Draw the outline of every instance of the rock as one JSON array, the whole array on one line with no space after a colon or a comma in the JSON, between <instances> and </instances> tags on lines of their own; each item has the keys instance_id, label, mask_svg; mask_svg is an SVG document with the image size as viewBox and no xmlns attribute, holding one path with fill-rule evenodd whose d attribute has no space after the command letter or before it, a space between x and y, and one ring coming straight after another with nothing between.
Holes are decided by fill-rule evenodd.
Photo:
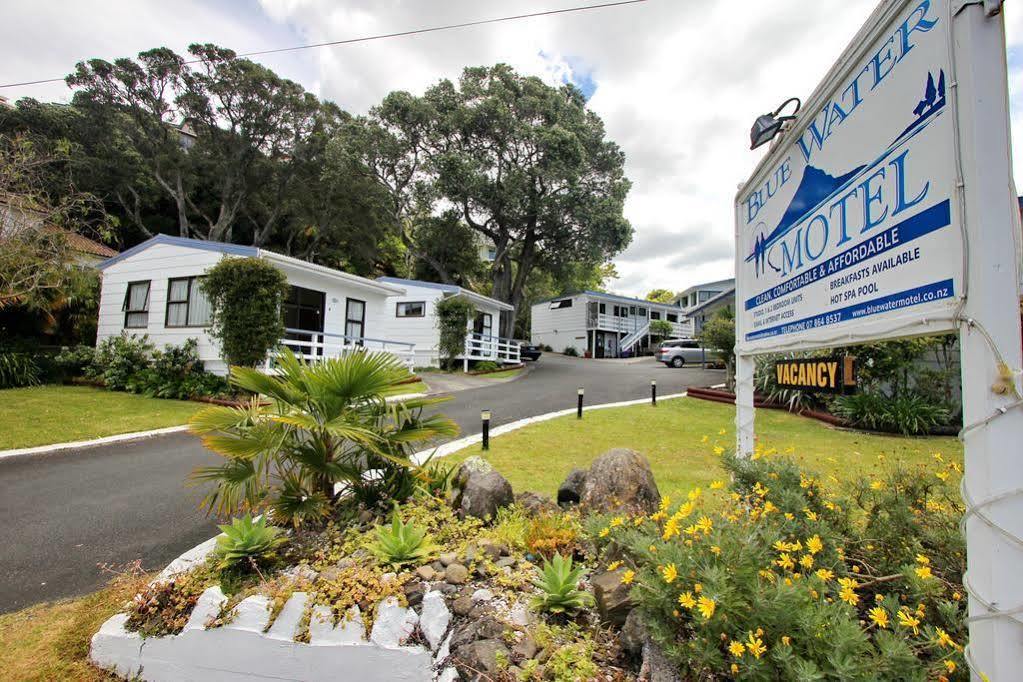
<instances>
[{"instance_id":1,"label":"rock","mask_svg":"<svg viewBox=\"0 0 1023 682\"><path fill-rule=\"evenodd\" d=\"M516 661L521 662L534 658L538 651L538 647L534 639L526 633L522 639L513 646L511 653Z\"/></svg>"},{"instance_id":2,"label":"rock","mask_svg":"<svg viewBox=\"0 0 1023 682\"><path fill-rule=\"evenodd\" d=\"M465 645L479 640L490 639L499 639L503 637L506 628L505 624L496 619L493 615L485 615L481 617L463 622L455 626L452 631L451 648L453 652Z\"/></svg>"},{"instance_id":3,"label":"rock","mask_svg":"<svg viewBox=\"0 0 1023 682\"><path fill-rule=\"evenodd\" d=\"M370 523L374 520L375 516L371 511L364 509L359 513L358 519L359 523L364 525Z\"/></svg>"},{"instance_id":4,"label":"rock","mask_svg":"<svg viewBox=\"0 0 1023 682\"><path fill-rule=\"evenodd\" d=\"M454 655L458 663L462 664L473 673L477 674L482 673L492 678L496 677L501 671L500 658L507 662L509 653L504 643L496 639L486 639L472 642L455 649Z\"/></svg>"},{"instance_id":5,"label":"rock","mask_svg":"<svg viewBox=\"0 0 1023 682\"><path fill-rule=\"evenodd\" d=\"M435 560L429 565L435 572L443 574L446 567L444 564L439 561Z\"/></svg>"},{"instance_id":6,"label":"rock","mask_svg":"<svg viewBox=\"0 0 1023 682\"><path fill-rule=\"evenodd\" d=\"M438 668L442 664L450 657L450 645L452 636L450 632L440 646L435 654L433 662L434 668Z\"/></svg>"},{"instance_id":7,"label":"rock","mask_svg":"<svg viewBox=\"0 0 1023 682\"><path fill-rule=\"evenodd\" d=\"M509 550L505 545L498 543L493 543L485 546L484 551L491 560L495 561L500 559L504 555L508 554Z\"/></svg>"},{"instance_id":8,"label":"rock","mask_svg":"<svg viewBox=\"0 0 1023 682\"><path fill-rule=\"evenodd\" d=\"M468 568L458 563L453 563L445 568L445 581L450 584L457 585L464 584L468 578L469 574Z\"/></svg>"},{"instance_id":9,"label":"rock","mask_svg":"<svg viewBox=\"0 0 1023 682\"><path fill-rule=\"evenodd\" d=\"M649 638L649 631L642 619L639 609L634 609L629 612L621 629L619 639L623 652L637 660L641 657L644 644Z\"/></svg>"},{"instance_id":10,"label":"rock","mask_svg":"<svg viewBox=\"0 0 1023 682\"><path fill-rule=\"evenodd\" d=\"M454 613L460 616L467 616L473 607L473 602L471 597L463 596L463 597L456 598L452 604L452 609Z\"/></svg>"},{"instance_id":11,"label":"rock","mask_svg":"<svg viewBox=\"0 0 1023 682\"><path fill-rule=\"evenodd\" d=\"M446 567L458 561L458 556L456 552L447 552L439 555L439 560L442 565Z\"/></svg>"},{"instance_id":12,"label":"rock","mask_svg":"<svg viewBox=\"0 0 1023 682\"><path fill-rule=\"evenodd\" d=\"M649 464L645 457L633 450L615 448L601 455L593 462L586 476L580 503L591 510L608 511L624 510L636 512L651 513L657 510L660 500L660 495Z\"/></svg>"},{"instance_id":13,"label":"rock","mask_svg":"<svg viewBox=\"0 0 1023 682\"><path fill-rule=\"evenodd\" d=\"M407 583L403 588L404 593L407 601L410 606L416 606L421 603L428 589L427 585L421 582L416 582L414 583Z\"/></svg>"},{"instance_id":14,"label":"rock","mask_svg":"<svg viewBox=\"0 0 1023 682\"><path fill-rule=\"evenodd\" d=\"M507 614L507 621L513 625L521 627L527 627L532 623L533 618L530 610L524 602L516 602L509 610Z\"/></svg>"},{"instance_id":15,"label":"rock","mask_svg":"<svg viewBox=\"0 0 1023 682\"><path fill-rule=\"evenodd\" d=\"M643 658L639 676L640 682L681 682L676 666L668 659L658 646L648 639L643 646Z\"/></svg>"},{"instance_id":16,"label":"rock","mask_svg":"<svg viewBox=\"0 0 1023 682\"><path fill-rule=\"evenodd\" d=\"M604 572L594 575L591 580L598 613L603 622L620 626L625 623L627 617L635 605L630 598L631 587L622 583L620 570L612 572Z\"/></svg>"},{"instance_id":17,"label":"rock","mask_svg":"<svg viewBox=\"0 0 1023 682\"><path fill-rule=\"evenodd\" d=\"M430 566L421 566L416 569L416 573L422 580L431 581L439 579L435 570Z\"/></svg>"},{"instance_id":18,"label":"rock","mask_svg":"<svg viewBox=\"0 0 1023 682\"><path fill-rule=\"evenodd\" d=\"M319 577L322 581L333 582L337 580L341 575L341 569L336 566L331 566L326 568L320 573Z\"/></svg>"},{"instance_id":19,"label":"rock","mask_svg":"<svg viewBox=\"0 0 1023 682\"><path fill-rule=\"evenodd\" d=\"M515 500L529 515L538 515L553 512L557 510L557 505L552 501L550 497L530 491L517 494Z\"/></svg>"},{"instance_id":20,"label":"rock","mask_svg":"<svg viewBox=\"0 0 1023 682\"><path fill-rule=\"evenodd\" d=\"M473 603L490 601L494 599L494 595L493 592L487 589L480 589L475 591L474 591L470 598Z\"/></svg>"},{"instance_id":21,"label":"rock","mask_svg":"<svg viewBox=\"0 0 1023 682\"><path fill-rule=\"evenodd\" d=\"M427 591L422 598L422 607L419 620L420 629L429 644L432 650L436 651L440 645L446 633L451 620L451 614L441 593L437 591Z\"/></svg>"},{"instance_id":22,"label":"rock","mask_svg":"<svg viewBox=\"0 0 1023 682\"><path fill-rule=\"evenodd\" d=\"M283 572L284 575L294 580L301 580L310 581L315 580L318 575L317 571L316 571L306 564L299 564Z\"/></svg>"},{"instance_id":23,"label":"rock","mask_svg":"<svg viewBox=\"0 0 1023 682\"><path fill-rule=\"evenodd\" d=\"M465 515L485 519L493 517L499 508L509 505L514 501L513 491L510 483L487 462L479 457L471 457L462 462L455 479L459 490L457 498L459 510Z\"/></svg>"},{"instance_id":24,"label":"rock","mask_svg":"<svg viewBox=\"0 0 1023 682\"><path fill-rule=\"evenodd\" d=\"M395 648L404 644L417 625L419 618L415 612L410 609L402 607L394 597L388 597L378 604L376 617L370 637L371 641L379 646L387 648Z\"/></svg>"},{"instance_id":25,"label":"rock","mask_svg":"<svg viewBox=\"0 0 1023 682\"><path fill-rule=\"evenodd\" d=\"M499 569L508 568L513 567L516 563L516 559L513 557L503 557L495 562L495 567Z\"/></svg>"},{"instance_id":26,"label":"rock","mask_svg":"<svg viewBox=\"0 0 1023 682\"><path fill-rule=\"evenodd\" d=\"M564 506L575 504L579 504L582 498L583 490L586 481L587 473L584 469L576 468L571 470L565 480L559 487L557 494L557 505Z\"/></svg>"},{"instance_id":27,"label":"rock","mask_svg":"<svg viewBox=\"0 0 1023 682\"><path fill-rule=\"evenodd\" d=\"M437 682L456 682L460 679L458 671L453 667L447 667L437 676Z\"/></svg>"},{"instance_id":28,"label":"rock","mask_svg":"<svg viewBox=\"0 0 1023 682\"><path fill-rule=\"evenodd\" d=\"M446 596L449 596L454 594L458 591L458 587L454 585L449 584L445 582L441 582L433 585L432 589L439 591Z\"/></svg>"}]
</instances>

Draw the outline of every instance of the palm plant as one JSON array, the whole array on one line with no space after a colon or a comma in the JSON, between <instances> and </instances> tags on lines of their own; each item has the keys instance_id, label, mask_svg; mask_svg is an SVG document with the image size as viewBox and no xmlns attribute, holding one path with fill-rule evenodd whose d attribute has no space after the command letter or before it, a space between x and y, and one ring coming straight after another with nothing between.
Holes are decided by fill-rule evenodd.
<instances>
[{"instance_id":1,"label":"palm plant","mask_svg":"<svg viewBox=\"0 0 1023 682\"><path fill-rule=\"evenodd\" d=\"M200 412L189 421L192 431L202 436L203 445L227 459L222 465L197 469L193 479L215 485L203 503L210 512L227 515L241 509L271 506L277 521L297 525L325 520L340 487L366 505L411 493L408 481L414 478L410 456L414 443L457 432L457 425L442 415L423 416L423 409L444 399L418 397L389 403L384 398L402 393L410 372L393 354L361 352L313 364L300 360L287 348L276 356L277 376L270 376L252 368L231 367L231 385L255 394L251 401L243 407L211 407Z\"/></svg>"},{"instance_id":2,"label":"palm plant","mask_svg":"<svg viewBox=\"0 0 1023 682\"><path fill-rule=\"evenodd\" d=\"M534 581L534 585L542 591L533 598L533 605L535 609L557 614L571 614L592 604L595 600L589 593L578 589L578 584L583 572L581 567L573 567L572 557L563 558L560 554L555 554L552 560L544 562L541 577Z\"/></svg>"}]
</instances>

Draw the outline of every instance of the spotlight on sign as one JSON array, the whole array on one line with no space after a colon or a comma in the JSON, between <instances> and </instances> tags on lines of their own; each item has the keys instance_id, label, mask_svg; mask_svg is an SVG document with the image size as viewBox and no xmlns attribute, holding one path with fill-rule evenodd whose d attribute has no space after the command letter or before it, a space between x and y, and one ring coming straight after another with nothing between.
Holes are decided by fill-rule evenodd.
<instances>
[{"instance_id":1,"label":"spotlight on sign","mask_svg":"<svg viewBox=\"0 0 1023 682\"><path fill-rule=\"evenodd\" d=\"M801 106L800 98L790 98L783 103L772 113L763 114L757 118L752 127L750 135L751 143L751 151L771 141L778 133L785 122L794 120ZM779 115L790 103L795 103L795 108L790 115Z\"/></svg>"}]
</instances>

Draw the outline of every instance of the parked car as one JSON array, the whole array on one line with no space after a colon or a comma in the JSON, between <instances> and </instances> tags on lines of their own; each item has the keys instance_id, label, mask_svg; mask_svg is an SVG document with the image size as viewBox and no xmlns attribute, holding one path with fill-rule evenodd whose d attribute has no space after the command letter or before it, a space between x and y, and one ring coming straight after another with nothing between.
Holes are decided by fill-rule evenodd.
<instances>
[{"instance_id":1,"label":"parked car","mask_svg":"<svg viewBox=\"0 0 1023 682\"><path fill-rule=\"evenodd\" d=\"M682 339L662 342L655 356L658 361L675 368L681 368L688 364L701 365L715 361L711 350L701 347L698 341L694 339Z\"/></svg>"},{"instance_id":2,"label":"parked car","mask_svg":"<svg viewBox=\"0 0 1023 682\"><path fill-rule=\"evenodd\" d=\"M520 343L520 357L523 359L527 359L533 361L538 361L542 353L541 346L524 341Z\"/></svg>"}]
</instances>

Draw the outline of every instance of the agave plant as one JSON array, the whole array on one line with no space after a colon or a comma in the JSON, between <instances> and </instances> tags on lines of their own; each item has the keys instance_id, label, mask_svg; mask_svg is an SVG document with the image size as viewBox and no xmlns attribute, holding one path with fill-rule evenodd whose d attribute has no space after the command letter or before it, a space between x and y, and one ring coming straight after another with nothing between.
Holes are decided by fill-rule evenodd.
<instances>
[{"instance_id":1,"label":"agave plant","mask_svg":"<svg viewBox=\"0 0 1023 682\"><path fill-rule=\"evenodd\" d=\"M240 518L234 518L231 523L218 526L223 534L218 537L214 554L219 560L219 568L229 568L250 560L258 562L267 559L284 540L278 528L267 525L265 515L254 520L250 513Z\"/></svg>"},{"instance_id":2,"label":"agave plant","mask_svg":"<svg viewBox=\"0 0 1023 682\"><path fill-rule=\"evenodd\" d=\"M369 545L369 550L383 563L396 568L409 563L421 563L435 554L438 548L427 534L425 528L416 527L413 522L403 523L396 512L392 519L390 527L382 525L376 528L376 541Z\"/></svg>"},{"instance_id":3,"label":"agave plant","mask_svg":"<svg viewBox=\"0 0 1023 682\"><path fill-rule=\"evenodd\" d=\"M578 589L578 584L583 572L581 567L574 567L571 556L565 558L560 554L555 554L552 560L545 560L540 578L534 580L534 585L542 591L533 598L533 607L538 610L545 611L555 614L571 614L594 603L594 599L588 592Z\"/></svg>"},{"instance_id":4,"label":"agave plant","mask_svg":"<svg viewBox=\"0 0 1023 682\"><path fill-rule=\"evenodd\" d=\"M226 458L225 464L198 469L193 479L215 486L203 502L211 513L229 514L245 508L272 507L276 521L297 525L324 520L329 514L338 489L342 488L366 504L403 497L413 491L414 471L410 456L416 443L443 435L456 435L458 426L441 415L424 416L422 409L443 399L419 397L389 403L384 398L404 392L403 384L411 375L407 368L391 354L362 352L313 364L302 362L287 348L276 356L277 376L270 376L252 368L236 367L231 368L231 384L256 396L244 407L211 407L200 412L189 421L193 432L200 434L206 447Z\"/></svg>"}]
</instances>

